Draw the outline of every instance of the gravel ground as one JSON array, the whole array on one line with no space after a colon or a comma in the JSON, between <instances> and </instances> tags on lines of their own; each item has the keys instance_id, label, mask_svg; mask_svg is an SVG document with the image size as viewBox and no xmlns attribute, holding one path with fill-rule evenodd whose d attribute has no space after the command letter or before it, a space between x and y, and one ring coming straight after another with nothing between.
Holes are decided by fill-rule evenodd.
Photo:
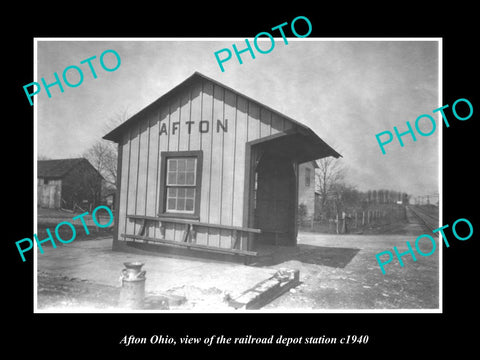
<instances>
[{"instance_id":1,"label":"gravel ground","mask_svg":"<svg viewBox=\"0 0 480 360\"><path fill-rule=\"evenodd\" d=\"M382 274L375 257L377 253L387 250L393 251L393 246L397 246L400 252L405 250L407 240L413 244L416 236L428 232L412 220L400 228L394 225L394 235L332 235L309 233L299 233L298 247L280 247L274 256L263 259L253 266L275 269L286 268L299 270L301 284L262 308L274 312L316 311L387 309L439 309L439 251L428 257L417 256L417 261L413 262L410 255L404 257L405 266L401 267L396 259L386 266L386 275ZM58 273L38 272L37 304L39 309L61 311L62 309L77 310L93 309L97 311L107 311L116 307L120 291L120 284L116 287L64 276ZM205 289L180 285L169 293L175 306L168 306L166 297L147 295L147 308L162 310L172 309L189 310L201 309L206 311L211 304L210 299L221 299L223 295L215 288ZM431 244L425 244L425 254L431 249ZM95 240L95 234L88 235L88 240ZM191 300L187 302L182 301L182 294ZM215 309L225 305L216 303Z\"/></svg>"}]
</instances>

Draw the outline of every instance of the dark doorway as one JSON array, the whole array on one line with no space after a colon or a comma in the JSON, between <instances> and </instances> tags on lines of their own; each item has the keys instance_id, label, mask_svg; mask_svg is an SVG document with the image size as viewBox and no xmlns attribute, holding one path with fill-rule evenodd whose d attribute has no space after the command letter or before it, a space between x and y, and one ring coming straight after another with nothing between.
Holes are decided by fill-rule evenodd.
<instances>
[{"instance_id":1,"label":"dark doorway","mask_svg":"<svg viewBox=\"0 0 480 360\"><path fill-rule=\"evenodd\" d=\"M294 169L294 165L290 159L277 153L265 152L261 158L256 168L255 195L255 227L261 229L262 232L257 240L259 244L291 245L292 246L296 245L295 220L296 184L296 179Z\"/></svg>"}]
</instances>

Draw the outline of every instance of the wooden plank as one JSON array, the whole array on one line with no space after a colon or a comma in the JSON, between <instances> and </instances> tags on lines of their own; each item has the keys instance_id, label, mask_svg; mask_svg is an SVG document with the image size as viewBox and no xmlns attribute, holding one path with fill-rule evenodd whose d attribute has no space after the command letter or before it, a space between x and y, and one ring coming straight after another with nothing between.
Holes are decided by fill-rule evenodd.
<instances>
[{"instance_id":1,"label":"wooden plank","mask_svg":"<svg viewBox=\"0 0 480 360\"><path fill-rule=\"evenodd\" d=\"M278 114L274 113L272 113L271 124L271 134L273 135L284 130L283 127L283 118L281 118Z\"/></svg>"},{"instance_id":2,"label":"wooden plank","mask_svg":"<svg viewBox=\"0 0 480 360\"><path fill-rule=\"evenodd\" d=\"M221 128L217 133L217 121L224 122L224 89L218 85L214 85L213 104L213 112L212 121L210 127L210 131L212 135L212 146L210 186L210 202L208 223L221 223L222 197L223 165L223 138L224 134ZM216 247L220 246L220 232L213 228L209 228L208 244Z\"/></svg>"},{"instance_id":3,"label":"wooden plank","mask_svg":"<svg viewBox=\"0 0 480 360\"><path fill-rule=\"evenodd\" d=\"M261 109L260 107L260 137L265 137L271 135L271 127L272 113L266 109L262 107Z\"/></svg>"},{"instance_id":4,"label":"wooden plank","mask_svg":"<svg viewBox=\"0 0 480 360\"><path fill-rule=\"evenodd\" d=\"M119 147L119 151L121 148L121 168L117 169L119 178L117 180L120 184L116 201L118 205L118 217L117 215L118 226L117 239L121 240L118 236L118 234L122 232L126 232L126 224L127 220L126 216L127 212L127 204L128 182L129 157L130 149L130 136L128 132L126 132L123 137L121 147Z\"/></svg>"},{"instance_id":5,"label":"wooden plank","mask_svg":"<svg viewBox=\"0 0 480 360\"><path fill-rule=\"evenodd\" d=\"M145 205L145 215L156 216L157 190L158 157L159 135L159 121L157 112L153 112L148 115L149 129L149 139L148 162L147 187ZM151 234L155 233L155 222L149 222L148 226L148 230Z\"/></svg>"},{"instance_id":6,"label":"wooden plank","mask_svg":"<svg viewBox=\"0 0 480 360\"><path fill-rule=\"evenodd\" d=\"M191 228L192 225L190 224L186 224L185 227L182 239L182 242L188 242L190 232Z\"/></svg>"},{"instance_id":7,"label":"wooden plank","mask_svg":"<svg viewBox=\"0 0 480 360\"><path fill-rule=\"evenodd\" d=\"M145 229L145 225L147 221L148 220L142 219L141 221L140 228L137 234L138 235L142 236L143 234L144 236Z\"/></svg>"},{"instance_id":8,"label":"wooden plank","mask_svg":"<svg viewBox=\"0 0 480 360\"><path fill-rule=\"evenodd\" d=\"M234 183L235 171L235 148L236 96L233 92L226 90L224 97L224 117L228 123L228 131L223 133L223 143L222 186L221 217L220 222L221 224L232 225L233 221L232 216ZM224 246L232 247L233 239L231 232L227 231L220 231L220 243Z\"/></svg>"},{"instance_id":9,"label":"wooden plank","mask_svg":"<svg viewBox=\"0 0 480 360\"><path fill-rule=\"evenodd\" d=\"M180 99L181 98L177 97L170 102L170 127L167 129L169 137L169 146L168 151L179 151L179 145L180 123Z\"/></svg>"},{"instance_id":10,"label":"wooden plank","mask_svg":"<svg viewBox=\"0 0 480 360\"><path fill-rule=\"evenodd\" d=\"M140 215L145 215L146 208L147 186L147 177L149 169L148 167L149 149L149 132L148 119L143 119L140 123L139 143L138 166L137 182L136 209L136 213Z\"/></svg>"},{"instance_id":11,"label":"wooden plank","mask_svg":"<svg viewBox=\"0 0 480 360\"><path fill-rule=\"evenodd\" d=\"M180 95L180 115L179 122L180 120L179 129L179 145L178 147L179 151L188 151L190 147L189 145L190 139L190 135L191 131L196 129L187 123L190 121L190 91L186 91Z\"/></svg>"},{"instance_id":12,"label":"wooden plank","mask_svg":"<svg viewBox=\"0 0 480 360\"><path fill-rule=\"evenodd\" d=\"M233 197L232 220L232 225L237 226L243 226L243 221L244 182L245 166L245 153L247 138L247 101L242 97L237 97L235 131L235 160L234 172Z\"/></svg>"},{"instance_id":13,"label":"wooden plank","mask_svg":"<svg viewBox=\"0 0 480 360\"><path fill-rule=\"evenodd\" d=\"M260 109L259 105L253 102L249 102L248 109L248 141L257 140L260 136Z\"/></svg>"},{"instance_id":14,"label":"wooden plank","mask_svg":"<svg viewBox=\"0 0 480 360\"><path fill-rule=\"evenodd\" d=\"M200 220L205 222L209 221L210 204L211 162L212 155L211 151L212 131L201 133L201 148L203 151L203 161L202 182L201 195L200 216ZM201 117L202 121L208 121L211 125L213 113L213 84L208 81L203 81L202 98L202 115ZM197 233L197 243L208 245L208 233L206 230Z\"/></svg>"},{"instance_id":15,"label":"wooden plank","mask_svg":"<svg viewBox=\"0 0 480 360\"><path fill-rule=\"evenodd\" d=\"M168 130L168 137L169 141L168 146L168 151L178 151L179 137L179 120L180 110L179 112L180 100L178 96L170 102L169 111L169 122L170 126ZM166 238L171 239L175 239L176 233L176 228L174 224L170 224L166 227L165 234ZM165 169L166 164L162 164L163 169Z\"/></svg>"},{"instance_id":16,"label":"wooden plank","mask_svg":"<svg viewBox=\"0 0 480 360\"><path fill-rule=\"evenodd\" d=\"M126 207L127 209L127 213L136 214L136 205L138 164L139 133L139 127L137 127L132 129L131 133L130 146L130 153L129 155L130 159L129 163L128 182L128 195ZM127 222L126 227L126 231L129 233L135 233L136 231L134 222Z\"/></svg>"},{"instance_id":17,"label":"wooden plank","mask_svg":"<svg viewBox=\"0 0 480 360\"><path fill-rule=\"evenodd\" d=\"M234 249L238 249L238 247L240 244L240 239L239 232L237 230L233 230L233 235L234 241L232 247Z\"/></svg>"},{"instance_id":18,"label":"wooden plank","mask_svg":"<svg viewBox=\"0 0 480 360\"><path fill-rule=\"evenodd\" d=\"M133 219L144 219L158 221L164 223L192 224L198 227L208 227L222 229L237 230L242 232L261 233L260 229L242 227L225 225L217 224L213 224L195 221L195 220L184 219L180 219L164 217L156 217L139 215L129 214L128 213L127 217Z\"/></svg>"},{"instance_id":19,"label":"wooden plank","mask_svg":"<svg viewBox=\"0 0 480 360\"><path fill-rule=\"evenodd\" d=\"M290 121L284 118L283 121L283 131L288 130L293 128L293 123Z\"/></svg>"},{"instance_id":20,"label":"wooden plank","mask_svg":"<svg viewBox=\"0 0 480 360\"><path fill-rule=\"evenodd\" d=\"M114 202L114 217L113 238L113 242L112 247L116 248L115 247L115 243L118 239L119 229L120 231L119 218L119 203L121 187L121 176L116 176L116 188ZM117 145L117 173L120 174L122 173L122 151L123 139L121 139Z\"/></svg>"},{"instance_id":21,"label":"wooden plank","mask_svg":"<svg viewBox=\"0 0 480 360\"><path fill-rule=\"evenodd\" d=\"M190 131L190 135L189 150L201 150L200 142L200 138L201 134L199 130L199 124L201 119L202 113L202 86L201 82L197 82L192 86L191 93L191 99L190 118L191 124Z\"/></svg>"},{"instance_id":22,"label":"wooden plank","mask_svg":"<svg viewBox=\"0 0 480 360\"><path fill-rule=\"evenodd\" d=\"M168 150L168 134L165 134L162 130L165 124L165 129L169 129L169 110L168 105L160 109L158 117L159 121L158 155L157 162L156 187L156 195L155 199L156 203L156 207L155 214L159 214L163 209L164 204L160 204L161 193L163 193L164 189L160 187L161 181L161 176L165 176L161 168L165 166L161 161L161 153ZM165 226L161 229L155 229L154 235L156 236L158 230L160 230L164 238L165 234Z\"/></svg>"},{"instance_id":23,"label":"wooden plank","mask_svg":"<svg viewBox=\"0 0 480 360\"><path fill-rule=\"evenodd\" d=\"M211 246L180 242L169 240L160 239L144 236L133 235L122 233L121 236L125 238L129 238L142 240L150 242L155 242L170 245L182 247L186 247L191 249L195 249L216 252L224 253L229 254L235 254L249 256L257 256L257 252L241 250L234 249L220 248L213 247Z\"/></svg>"}]
</instances>

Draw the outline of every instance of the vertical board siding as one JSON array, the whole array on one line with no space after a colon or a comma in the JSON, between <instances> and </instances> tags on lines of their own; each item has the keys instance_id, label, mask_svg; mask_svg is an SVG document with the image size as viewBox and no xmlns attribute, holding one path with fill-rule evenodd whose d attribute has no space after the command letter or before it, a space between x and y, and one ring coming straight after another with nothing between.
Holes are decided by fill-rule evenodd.
<instances>
[{"instance_id":1,"label":"vertical board siding","mask_svg":"<svg viewBox=\"0 0 480 360\"><path fill-rule=\"evenodd\" d=\"M126 227L127 203L128 181L129 162L130 142L130 135L127 131L123 136L122 141L122 146L120 147L122 152L121 157L122 162L121 169L121 173L116 176L120 176L120 189L118 203L119 208L118 211L118 234L126 233ZM125 240L119 237L118 240Z\"/></svg>"},{"instance_id":2,"label":"vertical board siding","mask_svg":"<svg viewBox=\"0 0 480 360\"><path fill-rule=\"evenodd\" d=\"M212 150L210 160L211 160L210 195L210 200L208 223L219 224L221 220L222 187L223 173L223 132L216 132L217 120L220 120L223 124L224 100L224 89L218 85L214 85L213 104L213 114L210 129L212 144ZM220 235L218 229L209 229L208 241L209 245L219 247L220 245Z\"/></svg>"},{"instance_id":3,"label":"vertical board siding","mask_svg":"<svg viewBox=\"0 0 480 360\"><path fill-rule=\"evenodd\" d=\"M245 181L245 154L248 129L248 101L244 98L237 95L236 105L235 150L235 158L234 191L232 203L232 220L234 226L243 226L244 191ZM241 243L241 248L246 250L247 238L246 234L242 234Z\"/></svg>"},{"instance_id":4,"label":"vertical board siding","mask_svg":"<svg viewBox=\"0 0 480 360\"><path fill-rule=\"evenodd\" d=\"M140 124L139 144L138 163L137 183L136 198L136 215L145 215L146 198L147 190L147 179L149 170L148 166L149 148L149 132L148 119L144 119Z\"/></svg>"},{"instance_id":5,"label":"vertical board siding","mask_svg":"<svg viewBox=\"0 0 480 360\"><path fill-rule=\"evenodd\" d=\"M191 95L190 108L190 121L192 122L191 127L191 131L189 139L189 150L200 150L201 148L200 142L201 138L201 134L199 131L199 124L202 119L202 83L199 82L192 86L190 97Z\"/></svg>"},{"instance_id":6,"label":"vertical board siding","mask_svg":"<svg viewBox=\"0 0 480 360\"><path fill-rule=\"evenodd\" d=\"M189 130L189 124L186 123L190 121L190 91L181 94L180 103L180 117L179 122L180 120L179 131L179 142L178 151L185 151L189 150L189 143L191 130L196 130L191 125Z\"/></svg>"},{"instance_id":7,"label":"vertical board siding","mask_svg":"<svg viewBox=\"0 0 480 360\"><path fill-rule=\"evenodd\" d=\"M138 153L139 137L138 126L132 129L130 135L129 163L128 170L127 203L126 205L128 214L136 214L136 198L138 166ZM135 223L131 220L127 220L126 233L131 234L135 234Z\"/></svg>"},{"instance_id":8,"label":"vertical board siding","mask_svg":"<svg viewBox=\"0 0 480 360\"><path fill-rule=\"evenodd\" d=\"M260 109L258 105L258 104L249 101L248 106L248 141L257 140L260 136Z\"/></svg>"},{"instance_id":9,"label":"vertical board siding","mask_svg":"<svg viewBox=\"0 0 480 360\"><path fill-rule=\"evenodd\" d=\"M148 168L147 181L146 202L145 212L147 216L156 216L157 194L157 186L158 162L159 130L159 121L157 112L151 112L148 119L149 133ZM155 236L155 224L150 222L147 230L149 236Z\"/></svg>"},{"instance_id":10,"label":"vertical board siding","mask_svg":"<svg viewBox=\"0 0 480 360\"><path fill-rule=\"evenodd\" d=\"M264 108L260 108L260 138L270 136L271 134L271 119L272 115L270 111Z\"/></svg>"},{"instance_id":11,"label":"vertical board siding","mask_svg":"<svg viewBox=\"0 0 480 360\"><path fill-rule=\"evenodd\" d=\"M157 159L157 163L156 190L156 207L155 211L157 215L162 207L162 204L159 204L160 196L160 192L164 190L160 188L161 178L163 174L162 167L165 164L161 164L161 152L168 151L168 136L164 134L159 135L159 139ZM159 127L159 132L163 123L169 130L169 110L168 106L164 106L159 109L158 117ZM154 234L156 238L161 236L160 228L160 224L156 221L156 226Z\"/></svg>"},{"instance_id":12,"label":"vertical board siding","mask_svg":"<svg viewBox=\"0 0 480 360\"><path fill-rule=\"evenodd\" d=\"M170 95L165 103L146 113L143 118L130 128L121 141L122 162L120 178L118 233L136 234L139 228L134 221L126 219L127 214L155 216L161 211L163 204L159 204L161 176L165 176L160 154L165 151L202 151L203 157L199 220L208 223L238 226L243 226L244 197L245 181L245 166L246 146L247 142L275 134L292 127L292 123L279 115L233 92L207 80L200 80L175 95ZM198 244L231 248L234 244L233 232L229 230L198 228L196 238ZM185 228L183 224L165 224L165 239L182 241ZM159 222L151 222L148 227L148 235L161 238ZM247 248L248 234L242 234L240 246L243 250ZM159 134L164 125L167 133ZM217 120L225 127L226 131L218 125Z\"/></svg>"},{"instance_id":13,"label":"vertical board siding","mask_svg":"<svg viewBox=\"0 0 480 360\"><path fill-rule=\"evenodd\" d=\"M205 133L200 133L201 138L200 145L203 155L202 185L201 194L200 217L200 221L208 222L210 210L210 199L211 177L211 143L212 137L210 131ZM201 120L203 120L211 122L213 114L213 84L204 80L202 89L201 116ZM208 240L208 230L203 229L197 233L197 243L207 245L209 244Z\"/></svg>"},{"instance_id":14,"label":"vertical board siding","mask_svg":"<svg viewBox=\"0 0 480 360\"><path fill-rule=\"evenodd\" d=\"M223 140L223 155L222 178L221 196L222 200L220 204L221 210L220 224L233 225L232 213L235 171L235 165L236 161L235 157L236 113L236 95L230 91L225 90L224 97L224 120L228 125L228 132L222 132ZM230 248L233 246L232 233L231 231L222 230L220 234L220 242L221 246Z\"/></svg>"},{"instance_id":15,"label":"vertical board siding","mask_svg":"<svg viewBox=\"0 0 480 360\"><path fill-rule=\"evenodd\" d=\"M274 113L272 113L271 124L271 134L273 135L280 132L284 130L283 120L278 114Z\"/></svg>"}]
</instances>

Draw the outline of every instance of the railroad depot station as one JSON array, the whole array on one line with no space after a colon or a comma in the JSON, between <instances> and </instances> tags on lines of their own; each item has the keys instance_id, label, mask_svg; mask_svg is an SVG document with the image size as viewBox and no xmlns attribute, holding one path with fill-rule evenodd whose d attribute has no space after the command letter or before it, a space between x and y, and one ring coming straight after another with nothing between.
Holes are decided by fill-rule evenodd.
<instances>
[{"instance_id":1,"label":"railroad depot station","mask_svg":"<svg viewBox=\"0 0 480 360\"><path fill-rule=\"evenodd\" d=\"M295 246L297 242L299 164L330 156L337 158L341 156L306 126L214 80L197 72L107 134L103 138L118 143L117 189L113 250L127 250L131 247L192 255L212 255L230 260L254 257L262 246Z\"/></svg>"}]
</instances>

